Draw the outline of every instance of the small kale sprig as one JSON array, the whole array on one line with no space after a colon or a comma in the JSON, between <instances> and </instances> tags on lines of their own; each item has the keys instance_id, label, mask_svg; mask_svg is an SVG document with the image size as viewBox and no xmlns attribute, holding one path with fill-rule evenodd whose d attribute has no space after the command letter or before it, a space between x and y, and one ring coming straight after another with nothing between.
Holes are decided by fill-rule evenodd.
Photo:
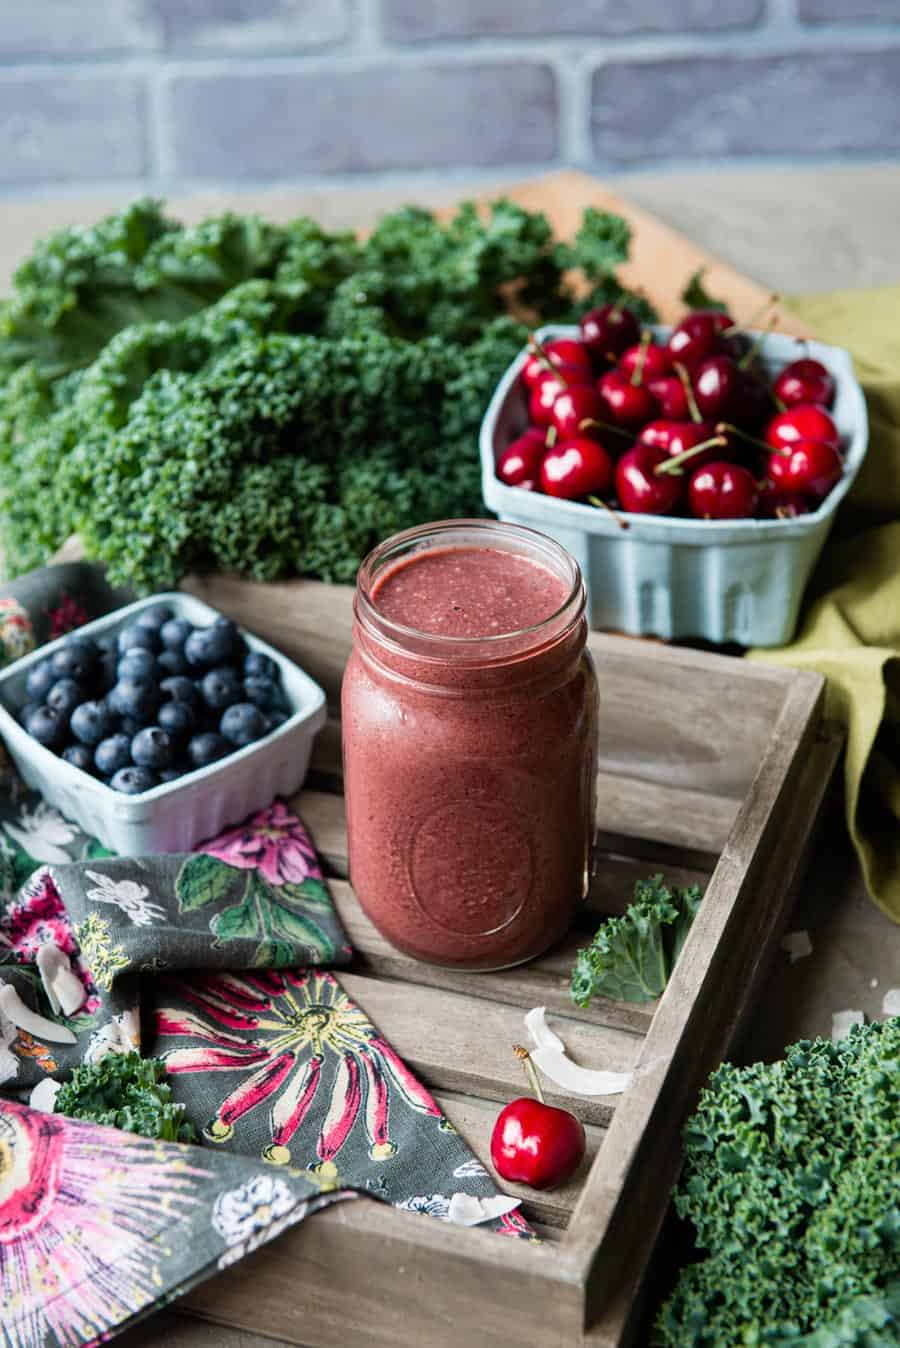
<instances>
[{"instance_id":1,"label":"small kale sprig","mask_svg":"<svg viewBox=\"0 0 900 1348\"><path fill-rule=\"evenodd\" d=\"M172 1102L165 1065L159 1059L142 1059L136 1051L125 1054L108 1053L97 1063L76 1067L70 1081L61 1087L54 1104L54 1112L162 1140L185 1143L199 1141L194 1127L184 1119L185 1105Z\"/></svg>"},{"instance_id":2,"label":"small kale sprig","mask_svg":"<svg viewBox=\"0 0 900 1348\"><path fill-rule=\"evenodd\" d=\"M712 297L706 289L704 280L706 268L702 267L693 273L680 295L680 299L691 309L713 310L719 312L727 312L727 304Z\"/></svg>"},{"instance_id":3,"label":"small kale sprig","mask_svg":"<svg viewBox=\"0 0 900 1348\"><path fill-rule=\"evenodd\" d=\"M621 1001L640 1002L652 1000L662 994L701 900L699 887L681 888L667 885L658 873L646 881L636 883L633 901L621 916L611 918L603 923L589 946L579 951L571 977L571 996L579 1006L587 1006L594 995L601 995Z\"/></svg>"}]
</instances>

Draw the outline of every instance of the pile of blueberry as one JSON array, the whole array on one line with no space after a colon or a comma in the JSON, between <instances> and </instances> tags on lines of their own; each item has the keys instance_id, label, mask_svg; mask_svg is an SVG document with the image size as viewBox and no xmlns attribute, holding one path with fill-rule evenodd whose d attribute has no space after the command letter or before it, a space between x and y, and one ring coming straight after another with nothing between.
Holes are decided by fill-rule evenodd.
<instances>
[{"instance_id":1,"label":"pile of blueberry","mask_svg":"<svg viewBox=\"0 0 900 1348\"><path fill-rule=\"evenodd\" d=\"M208 627L196 627L161 603L146 607L115 636L90 637L73 634L53 654L31 668L26 683L27 701L18 718L31 736L69 762L125 794L135 795L204 767L271 733L289 714L277 664L265 654L249 649L235 624L221 615Z\"/></svg>"}]
</instances>

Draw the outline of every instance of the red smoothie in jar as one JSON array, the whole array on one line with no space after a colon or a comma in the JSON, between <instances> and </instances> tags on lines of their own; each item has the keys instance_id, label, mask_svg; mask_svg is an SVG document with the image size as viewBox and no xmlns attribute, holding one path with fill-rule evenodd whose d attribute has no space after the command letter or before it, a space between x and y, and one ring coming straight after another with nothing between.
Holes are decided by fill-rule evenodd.
<instances>
[{"instance_id":1,"label":"red smoothie in jar","mask_svg":"<svg viewBox=\"0 0 900 1348\"><path fill-rule=\"evenodd\" d=\"M530 959L564 934L586 889L592 831L597 692L593 666L585 650L584 589L576 563L557 544L530 530L491 521L458 521L408 531L375 550L360 569L355 608L354 647L343 685L343 732L351 879L363 908L385 937L409 954L438 964L473 969L497 968Z\"/></svg>"}]
</instances>

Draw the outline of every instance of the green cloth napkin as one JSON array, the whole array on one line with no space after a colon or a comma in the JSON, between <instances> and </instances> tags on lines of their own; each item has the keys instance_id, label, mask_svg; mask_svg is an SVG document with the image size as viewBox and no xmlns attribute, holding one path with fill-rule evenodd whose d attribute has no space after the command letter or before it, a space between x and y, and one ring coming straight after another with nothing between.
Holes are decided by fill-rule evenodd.
<instances>
[{"instance_id":1,"label":"green cloth napkin","mask_svg":"<svg viewBox=\"0 0 900 1348\"><path fill-rule=\"evenodd\" d=\"M794 297L789 303L817 338L850 349L867 398L870 421L870 447L855 484L843 506L811 582L795 640L783 649L751 651L750 659L817 670L827 677L827 716L844 723L848 736L845 766L846 820L871 897L894 920L900 922L900 321L900 284L890 287Z\"/></svg>"}]
</instances>

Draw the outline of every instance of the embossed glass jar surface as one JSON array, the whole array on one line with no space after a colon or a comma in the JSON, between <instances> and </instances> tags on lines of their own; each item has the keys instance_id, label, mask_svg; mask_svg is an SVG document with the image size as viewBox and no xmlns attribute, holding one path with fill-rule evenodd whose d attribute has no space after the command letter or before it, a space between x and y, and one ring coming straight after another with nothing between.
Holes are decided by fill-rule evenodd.
<instances>
[{"instance_id":1,"label":"embossed glass jar surface","mask_svg":"<svg viewBox=\"0 0 900 1348\"><path fill-rule=\"evenodd\" d=\"M593 666L586 649L585 593L577 563L557 543L529 529L491 521L449 521L398 534L369 555L360 570L355 601L354 649L345 674L342 699L344 765L351 879L361 904L383 935L404 952L433 963L470 969L496 969L532 958L562 936L586 890L592 832L597 690ZM397 616L409 611L421 624L409 625ZM516 617L515 630L503 630L510 613Z\"/></svg>"}]
</instances>

